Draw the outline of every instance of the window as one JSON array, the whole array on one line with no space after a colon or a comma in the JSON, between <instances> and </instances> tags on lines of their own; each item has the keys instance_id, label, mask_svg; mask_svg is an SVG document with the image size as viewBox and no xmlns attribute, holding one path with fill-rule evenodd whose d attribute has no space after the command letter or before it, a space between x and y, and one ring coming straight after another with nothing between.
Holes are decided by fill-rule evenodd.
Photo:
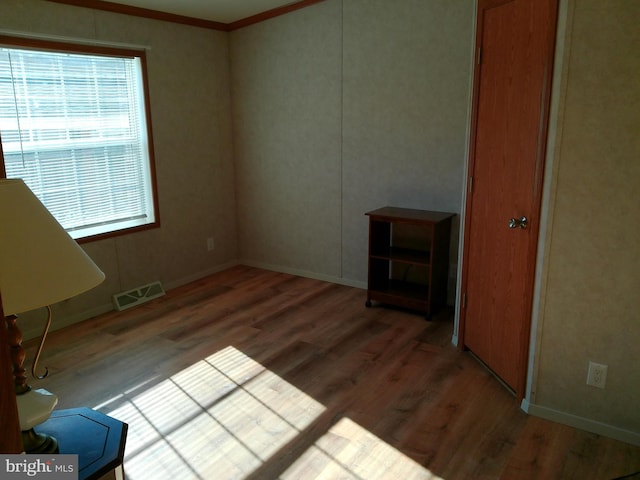
<instances>
[{"instance_id":1,"label":"window","mask_svg":"<svg viewBox=\"0 0 640 480\"><path fill-rule=\"evenodd\" d=\"M0 134L2 141L2 162L7 178L22 178L25 182L73 238L79 239L156 226L158 219L151 134L145 89L145 63L144 52L98 47L87 47L29 40L27 45L20 45L20 40L0 36Z\"/></svg>"}]
</instances>

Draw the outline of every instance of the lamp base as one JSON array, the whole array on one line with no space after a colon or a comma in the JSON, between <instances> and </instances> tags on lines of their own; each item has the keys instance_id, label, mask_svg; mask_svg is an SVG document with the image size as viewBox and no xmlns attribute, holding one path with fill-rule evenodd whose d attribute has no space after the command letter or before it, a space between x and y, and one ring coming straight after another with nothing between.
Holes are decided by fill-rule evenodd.
<instances>
[{"instance_id":1,"label":"lamp base","mask_svg":"<svg viewBox=\"0 0 640 480\"><path fill-rule=\"evenodd\" d=\"M59 450L57 438L43 433L37 433L33 428L22 432L22 439L25 452L29 454L37 454L58 453Z\"/></svg>"}]
</instances>

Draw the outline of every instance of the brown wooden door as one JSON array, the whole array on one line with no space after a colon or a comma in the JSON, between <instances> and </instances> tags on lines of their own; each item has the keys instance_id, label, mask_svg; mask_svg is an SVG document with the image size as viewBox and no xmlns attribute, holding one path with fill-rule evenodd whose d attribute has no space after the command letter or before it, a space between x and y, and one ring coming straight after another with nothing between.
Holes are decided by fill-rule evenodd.
<instances>
[{"instance_id":1,"label":"brown wooden door","mask_svg":"<svg viewBox=\"0 0 640 480\"><path fill-rule=\"evenodd\" d=\"M550 85L556 22L557 0L479 0L477 26L473 116L465 226L465 242L463 263L461 324L460 333L463 343L521 397L524 393L542 182ZM522 216L527 218L526 227L517 223Z\"/></svg>"}]
</instances>

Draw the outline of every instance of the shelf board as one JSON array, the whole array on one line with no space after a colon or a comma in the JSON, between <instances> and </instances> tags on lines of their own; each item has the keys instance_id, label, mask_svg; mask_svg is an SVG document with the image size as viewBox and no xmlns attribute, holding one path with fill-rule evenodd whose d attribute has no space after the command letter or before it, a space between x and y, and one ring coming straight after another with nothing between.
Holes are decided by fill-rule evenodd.
<instances>
[{"instance_id":1,"label":"shelf board","mask_svg":"<svg viewBox=\"0 0 640 480\"><path fill-rule=\"evenodd\" d=\"M428 316L430 313L428 286L393 280L389 280L387 285L369 289L367 293L368 300L376 301L381 303L394 305L416 311L425 312Z\"/></svg>"},{"instance_id":2,"label":"shelf board","mask_svg":"<svg viewBox=\"0 0 640 480\"><path fill-rule=\"evenodd\" d=\"M390 279L383 285L369 289L369 292L374 293L378 293L398 297L405 297L414 300L426 303L429 289L428 285L417 284L400 280Z\"/></svg>"},{"instance_id":3,"label":"shelf board","mask_svg":"<svg viewBox=\"0 0 640 480\"><path fill-rule=\"evenodd\" d=\"M375 252L371 254L371 258L375 258L380 259L426 266L430 266L430 252L426 251L394 247L392 247L385 250L386 251Z\"/></svg>"}]
</instances>

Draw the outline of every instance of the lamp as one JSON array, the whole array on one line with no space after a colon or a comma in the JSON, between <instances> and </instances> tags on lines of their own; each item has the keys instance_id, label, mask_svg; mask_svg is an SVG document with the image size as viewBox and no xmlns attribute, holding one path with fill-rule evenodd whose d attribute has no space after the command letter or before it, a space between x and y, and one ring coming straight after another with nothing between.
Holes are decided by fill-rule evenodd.
<instances>
[{"instance_id":1,"label":"lamp","mask_svg":"<svg viewBox=\"0 0 640 480\"><path fill-rule=\"evenodd\" d=\"M22 344L22 335L16 323L16 314L48 306L49 317L35 358L33 374L51 321L50 305L70 298L96 286L104 280L104 274L47 210L21 179L0 179L0 288L2 305L6 318L19 416L25 450L29 453L57 452L57 441L52 437L35 433L33 427L47 420L57 402L57 397L44 389L34 390L28 385L23 365L25 354Z\"/></svg>"}]
</instances>

